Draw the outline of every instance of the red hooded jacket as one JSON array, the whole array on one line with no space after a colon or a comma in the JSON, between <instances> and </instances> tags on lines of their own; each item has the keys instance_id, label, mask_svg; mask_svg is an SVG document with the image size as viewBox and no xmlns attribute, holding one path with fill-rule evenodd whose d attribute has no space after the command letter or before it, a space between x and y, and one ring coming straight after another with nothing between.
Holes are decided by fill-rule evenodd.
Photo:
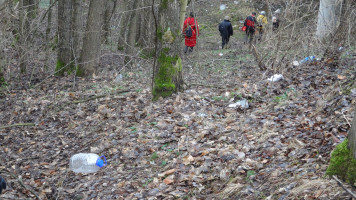
<instances>
[{"instance_id":1,"label":"red hooded jacket","mask_svg":"<svg viewBox=\"0 0 356 200\"><path fill-rule=\"evenodd\" d=\"M193 17L189 17L184 21L183 30L183 34L185 35L185 32L188 27L188 23L190 25L193 30L193 32L192 36L188 38L186 35L185 37L185 45L191 47L197 46L196 45L197 34L199 37L199 31L198 22L195 26L195 19Z\"/></svg>"}]
</instances>

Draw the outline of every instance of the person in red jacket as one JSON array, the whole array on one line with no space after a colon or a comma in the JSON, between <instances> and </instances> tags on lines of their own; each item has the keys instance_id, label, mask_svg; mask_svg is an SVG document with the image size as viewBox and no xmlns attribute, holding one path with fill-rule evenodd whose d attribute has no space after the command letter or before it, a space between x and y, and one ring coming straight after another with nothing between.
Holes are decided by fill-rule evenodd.
<instances>
[{"instance_id":1,"label":"person in red jacket","mask_svg":"<svg viewBox=\"0 0 356 200\"><path fill-rule=\"evenodd\" d=\"M183 29L183 33L185 36L185 42L184 53L191 52L193 51L193 47L197 45L196 44L197 36L199 36L199 29L198 24L195 18L194 19L194 14L195 13L191 12L189 17L184 21ZM191 27L192 31L192 35L190 37L186 35L186 32L189 27Z\"/></svg>"},{"instance_id":2,"label":"person in red jacket","mask_svg":"<svg viewBox=\"0 0 356 200\"><path fill-rule=\"evenodd\" d=\"M245 44L249 42L251 44L252 41L255 33L255 26L257 22L255 17L256 15L256 13L254 12L252 12L252 15L247 17L244 23L244 26L246 26L246 33L244 45Z\"/></svg>"}]
</instances>

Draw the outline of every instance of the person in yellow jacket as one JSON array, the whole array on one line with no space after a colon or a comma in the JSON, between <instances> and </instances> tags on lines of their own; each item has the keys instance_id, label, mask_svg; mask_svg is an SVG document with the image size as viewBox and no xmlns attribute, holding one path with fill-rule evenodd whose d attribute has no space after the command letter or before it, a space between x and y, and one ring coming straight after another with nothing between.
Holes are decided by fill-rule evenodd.
<instances>
[{"instance_id":1,"label":"person in yellow jacket","mask_svg":"<svg viewBox=\"0 0 356 200\"><path fill-rule=\"evenodd\" d=\"M265 11L261 11L260 15L257 18L257 29L259 33L258 40L260 41L262 38L265 30L268 23Z\"/></svg>"}]
</instances>

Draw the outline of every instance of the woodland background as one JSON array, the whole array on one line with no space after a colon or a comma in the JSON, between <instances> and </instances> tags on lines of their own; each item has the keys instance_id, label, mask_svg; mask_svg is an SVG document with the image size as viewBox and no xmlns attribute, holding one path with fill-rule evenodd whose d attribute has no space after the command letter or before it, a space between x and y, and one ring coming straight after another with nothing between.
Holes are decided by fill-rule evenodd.
<instances>
[{"instance_id":1,"label":"woodland background","mask_svg":"<svg viewBox=\"0 0 356 200\"><path fill-rule=\"evenodd\" d=\"M30 0L8 1L1 0L0 12L0 171L10 185L1 199L346 199L350 197L334 180L325 175L333 148L350 134L356 95L355 2L350 0L337 1L289 0L249 1L192 0L188 1L146 0L123 1L119 0L52 0L46 1ZM243 46L244 32L239 31L243 21L253 11L266 11L270 24L273 12L281 8L281 25L275 33L269 25L264 41ZM94 174L75 174L67 169L70 155L80 152L91 152L106 155L109 165ZM181 33L181 21L190 12L194 12L200 28L198 44L191 55L183 55L183 37ZM174 66L181 65L178 75L169 79L176 89L165 98L158 97L153 101L160 69ZM235 27L230 49L221 49L218 25L227 14ZM319 23L321 4L332 5L330 16ZM315 56L320 59L294 67L292 61L299 61L308 56ZM228 107L233 103L243 99L248 100L249 108ZM277 82L267 81L273 74L283 74L284 80ZM166 58L178 58L166 66L160 57L167 50ZM224 3L228 7L223 11L218 8Z\"/></svg>"}]
</instances>

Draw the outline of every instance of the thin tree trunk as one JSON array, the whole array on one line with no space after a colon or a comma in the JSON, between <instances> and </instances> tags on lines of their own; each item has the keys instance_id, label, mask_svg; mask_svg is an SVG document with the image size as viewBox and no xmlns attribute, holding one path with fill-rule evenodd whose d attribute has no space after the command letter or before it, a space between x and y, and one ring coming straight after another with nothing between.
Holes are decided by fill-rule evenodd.
<instances>
[{"instance_id":1,"label":"thin tree trunk","mask_svg":"<svg viewBox=\"0 0 356 200\"><path fill-rule=\"evenodd\" d=\"M348 134L348 145L351 150L352 153L354 158L356 159L356 108L355 106L354 113L354 117L352 122L352 126L351 129Z\"/></svg>"},{"instance_id":2,"label":"thin tree trunk","mask_svg":"<svg viewBox=\"0 0 356 200\"><path fill-rule=\"evenodd\" d=\"M27 59L27 53L28 47L27 49L28 44L29 30L29 26L28 12L29 0L20 0L19 3L19 44L20 42L19 49L19 55L20 59L19 64L21 73L26 73Z\"/></svg>"},{"instance_id":3,"label":"thin tree trunk","mask_svg":"<svg viewBox=\"0 0 356 200\"><path fill-rule=\"evenodd\" d=\"M48 71L48 67L50 51L50 36L51 30L52 14L52 8L48 8L51 9L48 11L47 18L47 25L45 38L46 42L46 46L45 61L46 62L44 68L46 73ZM53 2L53 0L50 0L50 6Z\"/></svg>"},{"instance_id":4,"label":"thin tree trunk","mask_svg":"<svg viewBox=\"0 0 356 200\"><path fill-rule=\"evenodd\" d=\"M58 2L58 49L57 56L56 75L58 75L63 76L65 71L70 72L73 70L73 66L71 58L72 58L72 51L71 47L72 43L71 25L72 19L71 15L72 13L71 8L72 10L72 0L61 0L59 1Z\"/></svg>"},{"instance_id":5,"label":"thin tree trunk","mask_svg":"<svg viewBox=\"0 0 356 200\"><path fill-rule=\"evenodd\" d=\"M96 73L96 70L100 60L101 52L101 46L102 26L104 21L105 7L102 0L90 0L89 11L86 29L85 36L83 42L83 47L81 52L80 61L80 65L78 73L79 77L81 75L90 76Z\"/></svg>"},{"instance_id":6,"label":"thin tree trunk","mask_svg":"<svg viewBox=\"0 0 356 200\"><path fill-rule=\"evenodd\" d=\"M121 8L122 15L122 19L120 23L119 35L118 42L118 50L124 50L127 46L127 32L127 27L129 23L130 10L132 9L133 5L132 3L129 3L125 1L121 4L123 4Z\"/></svg>"},{"instance_id":7,"label":"thin tree trunk","mask_svg":"<svg viewBox=\"0 0 356 200\"><path fill-rule=\"evenodd\" d=\"M108 44L109 44L109 40L111 20L112 17L114 12L115 12L117 3L117 0L109 0L108 2L105 10L104 21L103 30L104 28L103 35L103 43Z\"/></svg>"},{"instance_id":8,"label":"thin tree trunk","mask_svg":"<svg viewBox=\"0 0 356 200\"><path fill-rule=\"evenodd\" d=\"M80 43L80 32L83 30L81 29L82 25L80 16L81 10L81 3L80 5L81 0L73 0L72 17L72 45L73 51L72 49L73 55L72 59L75 63L74 59L76 59L79 57Z\"/></svg>"},{"instance_id":9,"label":"thin tree trunk","mask_svg":"<svg viewBox=\"0 0 356 200\"><path fill-rule=\"evenodd\" d=\"M135 9L137 8L138 2L140 0L133 0L133 9L131 12L131 14L129 16L129 22L130 20L129 26L127 44L127 48L125 49L125 53L126 55L124 59L124 64L125 66L129 64L129 63L133 64L132 63L133 58L132 57L135 51L135 42L137 31L136 32L137 20L137 16L138 18L137 11Z\"/></svg>"}]
</instances>

